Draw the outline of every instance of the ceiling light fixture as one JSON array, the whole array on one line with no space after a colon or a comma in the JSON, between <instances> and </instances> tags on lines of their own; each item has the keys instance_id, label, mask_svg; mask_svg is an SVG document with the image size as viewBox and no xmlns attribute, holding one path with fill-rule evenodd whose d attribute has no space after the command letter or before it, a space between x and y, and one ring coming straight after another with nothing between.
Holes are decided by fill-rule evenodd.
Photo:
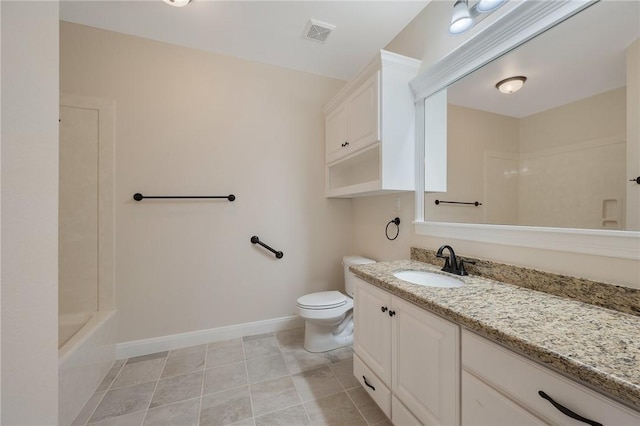
<instances>
[{"instance_id":1,"label":"ceiling light fixture","mask_svg":"<svg viewBox=\"0 0 640 426\"><path fill-rule=\"evenodd\" d=\"M495 87L502 93L506 94L510 94L514 93L522 88L527 79L525 76L516 76L514 77L506 78L496 83Z\"/></svg>"},{"instance_id":2,"label":"ceiling light fixture","mask_svg":"<svg viewBox=\"0 0 640 426\"><path fill-rule=\"evenodd\" d=\"M449 33L455 35L463 33L481 21L487 16L496 10L506 2L506 0L480 0L471 8L468 7L468 0L455 0L451 22L449 28Z\"/></svg>"},{"instance_id":3,"label":"ceiling light fixture","mask_svg":"<svg viewBox=\"0 0 640 426\"><path fill-rule=\"evenodd\" d=\"M166 3L173 6L178 7L182 7L190 3L193 0L162 0Z\"/></svg>"}]
</instances>

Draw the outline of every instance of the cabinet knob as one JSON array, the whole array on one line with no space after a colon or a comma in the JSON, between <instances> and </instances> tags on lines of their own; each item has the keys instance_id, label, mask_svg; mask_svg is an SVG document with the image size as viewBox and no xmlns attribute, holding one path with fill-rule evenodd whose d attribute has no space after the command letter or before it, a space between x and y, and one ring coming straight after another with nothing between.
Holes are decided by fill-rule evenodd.
<instances>
[{"instance_id":1,"label":"cabinet knob","mask_svg":"<svg viewBox=\"0 0 640 426\"><path fill-rule=\"evenodd\" d=\"M392 317L397 313L394 311L389 311L389 316Z\"/></svg>"},{"instance_id":2,"label":"cabinet knob","mask_svg":"<svg viewBox=\"0 0 640 426\"><path fill-rule=\"evenodd\" d=\"M350 143L346 141L342 144L341 145L343 148L348 146L349 144Z\"/></svg>"},{"instance_id":3,"label":"cabinet knob","mask_svg":"<svg viewBox=\"0 0 640 426\"><path fill-rule=\"evenodd\" d=\"M381 310L383 313L387 311L388 309L387 307L383 306L382 305Z\"/></svg>"}]
</instances>

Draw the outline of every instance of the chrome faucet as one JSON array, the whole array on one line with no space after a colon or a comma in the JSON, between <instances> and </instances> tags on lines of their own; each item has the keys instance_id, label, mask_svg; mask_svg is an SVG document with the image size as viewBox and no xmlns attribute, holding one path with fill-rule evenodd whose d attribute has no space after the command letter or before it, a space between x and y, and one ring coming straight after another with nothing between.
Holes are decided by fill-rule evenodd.
<instances>
[{"instance_id":1,"label":"chrome faucet","mask_svg":"<svg viewBox=\"0 0 640 426\"><path fill-rule=\"evenodd\" d=\"M445 263L443 268L440 270L454 274L464 276L469 274L465 271L464 263L476 264L474 263L476 262L467 260L460 259L459 263L452 247L448 245L443 245L437 250L436 257L445 259ZM443 255L443 252L446 248L449 252L449 256L447 257Z\"/></svg>"}]
</instances>

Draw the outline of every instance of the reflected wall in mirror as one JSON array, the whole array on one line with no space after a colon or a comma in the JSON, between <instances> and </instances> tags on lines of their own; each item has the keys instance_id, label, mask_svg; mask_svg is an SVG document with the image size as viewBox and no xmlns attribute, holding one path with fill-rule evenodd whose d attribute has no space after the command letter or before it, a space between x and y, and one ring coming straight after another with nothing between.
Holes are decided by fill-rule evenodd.
<instances>
[{"instance_id":1,"label":"reflected wall in mirror","mask_svg":"<svg viewBox=\"0 0 640 426\"><path fill-rule=\"evenodd\" d=\"M627 86L637 88L640 75L627 72L628 56L637 61L630 52L637 53L640 33L640 2L601 1L523 45L468 75L448 88L447 147L447 193L425 194L425 216L427 221L619 230L638 230L640 207L637 203L640 186L628 180L640 174L640 158L631 159L627 167L627 153L638 157L638 118L627 121ZM504 78L520 75L528 77L524 87L514 94L504 95L494 85ZM435 204L435 200L466 202L480 201L482 205Z\"/></svg>"}]
</instances>

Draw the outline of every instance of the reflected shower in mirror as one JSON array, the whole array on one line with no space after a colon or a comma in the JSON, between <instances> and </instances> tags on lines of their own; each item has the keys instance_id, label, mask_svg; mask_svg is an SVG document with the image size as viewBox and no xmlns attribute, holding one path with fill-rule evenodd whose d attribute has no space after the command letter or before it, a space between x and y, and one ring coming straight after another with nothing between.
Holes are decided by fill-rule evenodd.
<instances>
[{"instance_id":1,"label":"reflected shower in mirror","mask_svg":"<svg viewBox=\"0 0 640 426\"><path fill-rule=\"evenodd\" d=\"M630 181L640 170L627 170L628 144L638 144L637 124L627 123L627 84L637 87L640 75L627 75L627 57L631 49L638 50L640 4L636 2L601 1L448 87L447 148L447 192L425 194L425 215L428 221L615 230L634 229L627 226L629 212L640 212L640 206L627 206L629 191L640 191L640 186ZM505 95L496 89L496 82L514 76L526 76L527 80L521 90ZM467 202L480 201L482 205L435 204L436 200Z\"/></svg>"}]
</instances>

